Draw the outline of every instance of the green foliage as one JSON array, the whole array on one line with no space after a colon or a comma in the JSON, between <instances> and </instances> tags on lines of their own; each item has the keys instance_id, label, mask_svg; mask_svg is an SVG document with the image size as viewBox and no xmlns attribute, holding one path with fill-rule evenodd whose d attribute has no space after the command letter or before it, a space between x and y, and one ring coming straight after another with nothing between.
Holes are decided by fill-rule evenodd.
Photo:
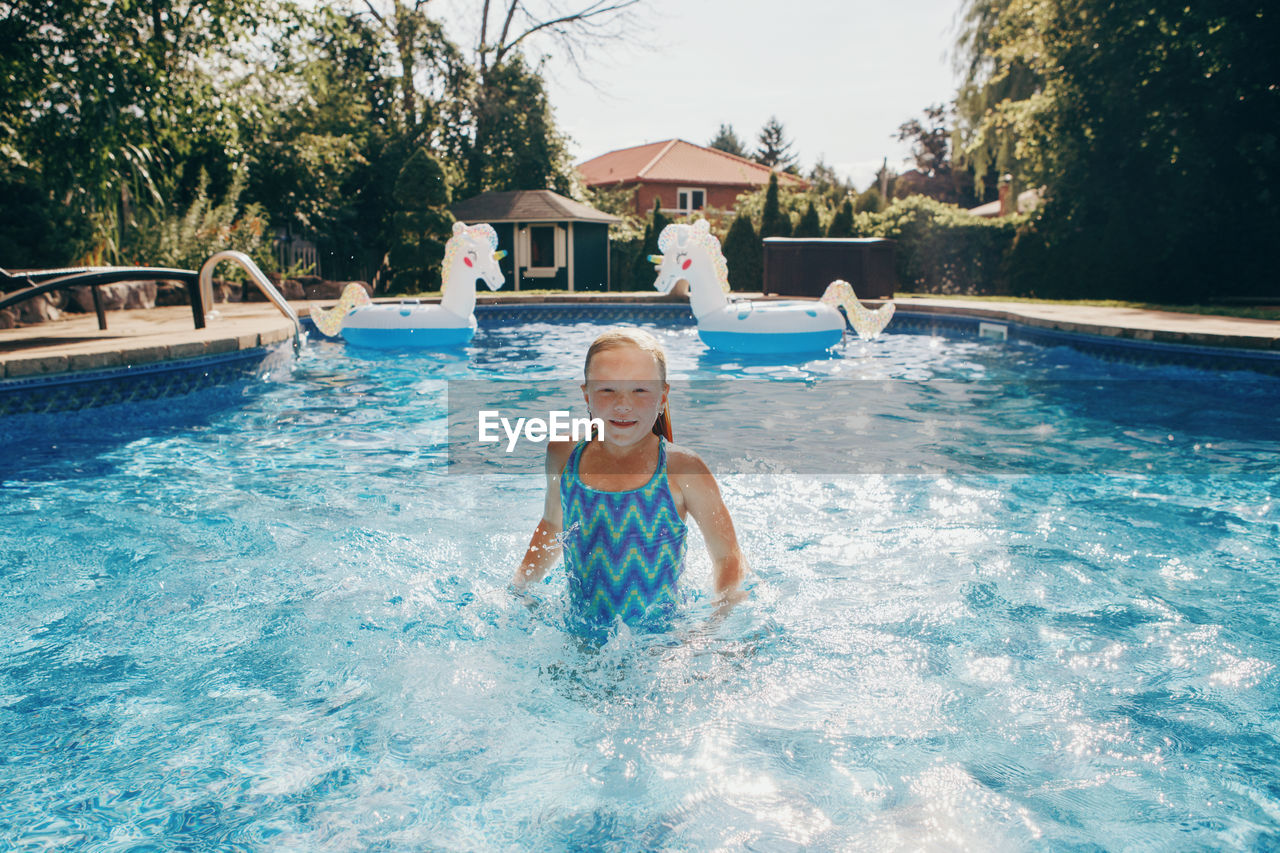
<instances>
[{"instance_id":1,"label":"green foliage","mask_svg":"<svg viewBox=\"0 0 1280 853\"><path fill-rule=\"evenodd\" d=\"M873 185L858 196L855 206L856 212L878 213L884 210L885 202L877 186Z\"/></svg>"},{"instance_id":2,"label":"green foliage","mask_svg":"<svg viewBox=\"0 0 1280 853\"><path fill-rule=\"evenodd\" d=\"M830 223L826 234L827 238L850 238L854 236L854 210L852 200L846 199Z\"/></svg>"},{"instance_id":3,"label":"green foliage","mask_svg":"<svg viewBox=\"0 0 1280 853\"><path fill-rule=\"evenodd\" d=\"M251 89L239 85L245 72L237 60L255 30L272 25L270 4L253 1L196 3L162 0L150 2L84 3L69 0L9 3L0 25L0 40L5 44L0 71L7 88L0 102L0 154L10 166L26 166L39 177L35 185L74 222L72 232L92 234L75 252L89 262L118 262L136 223L137 206L185 204L193 198L201 167L218 193L225 192L241 154L241 130L254 114Z\"/></svg>"},{"instance_id":4,"label":"green foliage","mask_svg":"<svg viewBox=\"0 0 1280 853\"><path fill-rule=\"evenodd\" d=\"M437 160L421 147L406 161L397 178L393 195L397 207L393 219L396 237L389 254L392 275L390 287L391 292L403 293L437 289L441 280L441 263L454 220L446 208L450 201L450 193L444 172Z\"/></svg>"},{"instance_id":5,"label":"green foliage","mask_svg":"<svg viewBox=\"0 0 1280 853\"><path fill-rule=\"evenodd\" d=\"M565 195L571 191L571 167L564 136L556 130L552 112L540 72L529 67L518 53L488 71L476 84L474 106L474 140L462 150L467 164L465 196L487 191L551 189Z\"/></svg>"},{"instance_id":6,"label":"green foliage","mask_svg":"<svg viewBox=\"0 0 1280 853\"><path fill-rule=\"evenodd\" d=\"M833 206L838 206L843 200L856 192L851 182L841 178L832 166L826 163L821 155L807 176L813 192Z\"/></svg>"},{"instance_id":7,"label":"green foliage","mask_svg":"<svg viewBox=\"0 0 1280 853\"><path fill-rule=\"evenodd\" d=\"M726 152L741 157L747 157L745 146L730 124L722 123L719 127L716 136L709 142L708 147Z\"/></svg>"},{"instance_id":8,"label":"green foliage","mask_svg":"<svg viewBox=\"0 0 1280 853\"><path fill-rule=\"evenodd\" d=\"M765 195L761 218L761 224L760 235L762 239L772 237L787 237L791 235L792 228L790 218L781 208L777 175L771 173Z\"/></svg>"},{"instance_id":9,"label":"green foliage","mask_svg":"<svg viewBox=\"0 0 1280 853\"><path fill-rule=\"evenodd\" d=\"M632 257L630 281L619 283L619 289L626 289L644 291L652 288L656 277L653 263L648 260L648 256L659 254L658 238L670 221L661 211L660 199L655 199L651 217L645 229L639 251Z\"/></svg>"},{"instance_id":10,"label":"green foliage","mask_svg":"<svg viewBox=\"0 0 1280 853\"><path fill-rule=\"evenodd\" d=\"M1043 295L1116 297L1164 301L1187 301L1217 296L1276 294L1272 244L1280 227L1280 99L1276 95L1280 53L1258 46L1280 43L1280 16L1264 2L1153 4L1131 0L988 0L970 5L982 25L974 84L986 93L981 101L961 104L969 123L965 142L976 177L982 174L981 150L1007 151L1015 184L1045 185L1046 204L1020 233L1010 262L1010 275L1019 291ZM1020 68L1035 84L996 101L995 87L1011 88Z\"/></svg>"},{"instance_id":11,"label":"green foliage","mask_svg":"<svg viewBox=\"0 0 1280 853\"><path fill-rule=\"evenodd\" d=\"M991 219L975 217L962 209L920 195L896 201L880 213L859 213L855 215L855 233L863 237L881 237L895 240L896 271L900 289L930 293L965 294L1009 292L1004 264L1017 228L1025 219L1019 216Z\"/></svg>"},{"instance_id":12,"label":"green foliage","mask_svg":"<svg viewBox=\"0 0 1280 853\"><path fill-rule=\"evenodd\" d=\"M771 168L789 171L795 166L797 158L791 151L792 143L786 139L784 127L776 116L771 116L758 134L758 147L753 158L758 162Z\"/></svg>"},{"instance_id":13,"label":"green foliage","mask_svg":"<svg viewBox=\"0 0 1280 853\"><path fill-rule=\"evenodd\" d=\"M7 176L0 169L0 242L0 265L12 269L68 265L76 258L78 246L86 245L91 236L86 221L68 217L65 209L55 203L41 185L39 175L25 169L14 169Z\"/></svg>"},{"instance_id":14,"label":"green foliage","mask_svg":"<svg viewBox=\"0 0 1280 853\"><path fill-rule=\"evenodd\" d=\"M793 236L800 238L819 238L823 236L823 231L819 219L818 212L811 200L795 229Z\"/></svg>"},{"instance_id":15,"label":"green foliage","mask_svg":"<svg viewBox=\"0 0 1280 853\"><path fill-rule=\"evenodd\" d=\"M762 244L749 218L743 214L738 214L732 223L722 245L728 268L730 286L732 290L747 292L762 292Z\"/></svg>"},{"instance_id":16,"label":"green foliage","mask_svg":"<svg viewBox=\"0 0 1280 853\"><path fill-rule=\"evenodd\" d=\"M130 231L130 238L121 249L122 261L142 265L168 266L183 269L199 269L207 258L219 251L230 249L246 253L263 269L274 269L269 234L269 223L261 206L254 203L242 205L241 200L245 184L243 171L239 171L220 202L209 197L209 177L204 171L199 175L194 198L182 213L154 210L144 213L138 227ZM242 280L244 273L237 268L226 268L223 272L235 280Z\"/></svg>"}]
</instances>

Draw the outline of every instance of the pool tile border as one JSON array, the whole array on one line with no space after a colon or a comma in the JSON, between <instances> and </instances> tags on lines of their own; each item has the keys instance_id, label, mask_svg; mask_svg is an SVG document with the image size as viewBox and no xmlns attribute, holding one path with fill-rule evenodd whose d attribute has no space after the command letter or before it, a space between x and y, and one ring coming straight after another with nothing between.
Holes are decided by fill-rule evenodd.
<instances>
[{"instance_id":1,"label":"pool tile border","mask_svg":"<svg viewBox=\"0 0 1280 853\"><path fill-rule=\"evenodd\" d=\"M231 350L194 357L108 367L47 375L33 374L25 377L0 379L0 417L16 414L43 414L75 411L118 403L127 403L177 396L252 378L291 357L291 347L285 342Z\"/></svg>"},{"instance_id":2,"label":"pool tile border","mask_svg":"<svg viewBox=\"0 0 1280 853\"><path fill-rule=\"evenodd\" d=\"M0 416L13 413L73 411L103 405L178 395L247 378L259 372L263 363L284 348L291 331L250 333L207 340L132 346L122 350L11 358L0 364ZM1141 364L1175 364L1207 370L1247 370L1280 376L1280 342L1263 337L1241 338L1240 348L1170 341L1188 336L1180 333L1044 320L998 311L963 309L943 310L901 302L891 330L899 334L942 334L958 337L977 337L982 323L1005 325L1009 341L1046 346L1065 346L1109 360ZM478 304L475 310L481 331L533 322L560 323L614 323L659 322L691 327L697 325L687 302L540 302ZM308 316L302 322L310 337L321 337ZM1197 337L1234 342L1236 336L1206 335Z\"/></svg>"}]
</instances>

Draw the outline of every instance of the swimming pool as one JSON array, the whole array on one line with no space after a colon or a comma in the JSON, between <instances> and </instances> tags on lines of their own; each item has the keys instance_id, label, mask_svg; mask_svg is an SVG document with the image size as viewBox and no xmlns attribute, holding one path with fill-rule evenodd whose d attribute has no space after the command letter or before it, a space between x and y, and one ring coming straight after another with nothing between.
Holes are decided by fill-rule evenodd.
<instances>
[{"instance_id":1,"label":"swimming pool","mask_svg":"<svg viewBox=\"0 0 1280 853\"><path fill-rule=\"evenodd\" d=\"M540 512L540 476L449 469L447 392L453 382L573 380L596 324L532 322L484 330L464 356L383 354L314 343L287 373L229 391L8 424L0 482L0 631L0 837L21 844L125 850L140 846L246 849L770 849L1276 846L1280 841L1280 472L1276 463L1277 378L1110 364L1069 350L902 333L801 365L709 358L688 324L648 322L667 346L673 378L712 401L675 407L676 439L708 451L752 565L752 598L718 626L708 626L706 596L695 595L672 634L616 637L599 647L565 630L561 578L540 589L541 604L516 603L506 585ZM788 420L784 404L847 392L858 392L833 419ZM696 538L686 572L690 590L706 588L709 564ZM825 446L846 440L846 453L805 452L810 425ZM774 464L757 449L764 434L787 445ZM706 391L729 378L750 392Z\"/></svg>"}]
</instances>

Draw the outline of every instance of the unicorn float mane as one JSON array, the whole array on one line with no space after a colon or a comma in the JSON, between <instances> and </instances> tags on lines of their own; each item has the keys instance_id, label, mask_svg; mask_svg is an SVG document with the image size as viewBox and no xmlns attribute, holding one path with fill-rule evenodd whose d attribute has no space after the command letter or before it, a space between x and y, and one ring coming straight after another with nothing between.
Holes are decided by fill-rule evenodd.
<instances>
[{"instance_id":1,"label":"unicorn float mane","mask_svg":"<svg viewBox=\"0 0 1280 853\"><path fill-rule=\"evenodd\" d=\"M450 284L451 273L458 255L468 238L486 242L491 252L496 251L498 244L498 236L495 230L491 225L484 223L469 226L462 222L455 222L453 226L453 235L446 243L445 252L441 268L442 275L441 290L441 298L445 295Z\"/></svg>"},{"instance_id":2,"label":"unicorn float mane","mask_svg":"<svg viewBox=\"0 0 1280 853\"><path fill-rule=\"evenodd\" d=\"M673 224L666 226L660 234L658 244L660 252L664 255L676 250L685 248L692 245L701 248L706 251L710 258L716 279L725 293L730 293L727 262L722 252L721 244L717 237L710 232L708 222L704 219L700 219L690 225ZM680 236L683 228L686 239L681 243Z\"/></svg>"}]
</instances>

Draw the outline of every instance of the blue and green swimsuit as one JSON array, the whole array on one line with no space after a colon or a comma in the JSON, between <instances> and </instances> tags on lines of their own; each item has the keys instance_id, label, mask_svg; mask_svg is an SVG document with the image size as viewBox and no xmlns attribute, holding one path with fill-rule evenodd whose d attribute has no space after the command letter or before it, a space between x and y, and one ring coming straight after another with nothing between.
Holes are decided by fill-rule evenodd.
<instances>
[{"instance_id":1,"label":"blue and green swimsuit","mask_svg":"<svg viewBox=\"0 0 1280 853\"><path fill-rule=\"evenodd\" d=\"M616 492L594 490L581 482L579 468L586 441L578 443L571 452L560 482L563 523L562 543L571 603L582 618L598 624L608 624L619 618L630 626L661 621L673 614L680 601L678 581L683 569L687 527L680 517L668 484L665 441L660 437L657 468L648 483L638 489Z\"/></svg>"}]
</instances>

